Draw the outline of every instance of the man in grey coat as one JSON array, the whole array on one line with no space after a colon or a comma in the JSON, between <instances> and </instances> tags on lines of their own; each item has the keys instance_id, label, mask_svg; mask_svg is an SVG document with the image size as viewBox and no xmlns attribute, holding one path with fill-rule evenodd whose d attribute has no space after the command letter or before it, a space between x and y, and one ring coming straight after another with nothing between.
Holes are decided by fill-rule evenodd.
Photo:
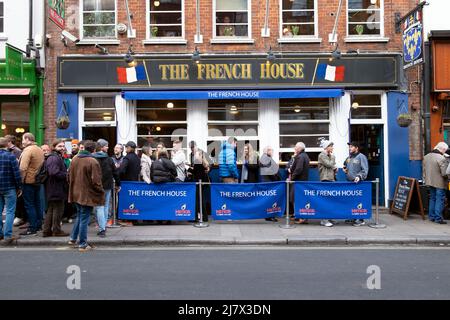
<instances>
[{"instance_id":1,"label":"man in grey coat","mask_svg":"<svg viewBox=\"0 0 450 320\"><path fill-rule=\"evenodd\" d=\"M443 219L442 214L444 207L446 191L448 185L446 170L449 163L444 155L448 148L448 145L444 142L440 142L435 146L434 150L426 155L423 160L423 180L430 190L430 195L428 216L430 221L440 224L447 224Z\"/></svg>"},{"instance_id":2,"label":"man in grey coat","mask_svg":"<svg viewBox=\"0 0 450 320\"><path fill-rule=\"evenodd\" d=\"M319 154L318 159L318 166L320 181L323 182L332 182L336 180L335 178L337 169L335 156L333 154L334 143L327 140L322 140L321 146L324 150ZM320 224L327 227L331 227L334 225L332 220L322 220Z\"/></svg>"},{"instance_id":3,"label":"man in grey coat","mask_svg":"<svg viewBox=\"0 0 450 320\"><path fill-rule=\"evenodd\" d=\"M279 165L274 161L272 157L273 155L273 148L269 146L268 146L266 147L265 147L262 155L259 160L260 172L260 174L262 182L266 182L279 181L281 180L280 177L278 173L279 169Z\"/></svg>"}]
</instances>

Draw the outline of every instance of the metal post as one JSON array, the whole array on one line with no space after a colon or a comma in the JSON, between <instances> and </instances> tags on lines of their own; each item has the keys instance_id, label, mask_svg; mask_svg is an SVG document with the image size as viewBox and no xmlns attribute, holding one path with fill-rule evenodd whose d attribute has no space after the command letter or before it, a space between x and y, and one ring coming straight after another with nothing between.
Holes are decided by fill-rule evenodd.
<instances>
[{"instance_id":1,"label":"metal post","mask_svg":"<svg viewBox=\"0 0 450 320\"><path fill-rule=\"evenodd\" d=\"M280 224L279 227L285 229L291 229L295 228L295 225L291 224L290 223L289 210L289 206L290 190L289 186L291 182L290 181L286 181L286 194L287 192L286 199L287 200L286 207L286 223L284 224Z\"/></svg>"},{"instance_id":2,"label":"metal post","mask_svg":"<svg viewBox=\"0 0 450 320\"><path fill-rule=\"evenodd\" d=\"M203 201L202 184L202 180L199 180L198 184L199 186L199 203L200 215L199 220L198 222L194 224L194 227L202 228L207 227L209 227L209 225L207 222L203 222Z\"/></svg>"},{"instance_id":3,"label":"metal post","mask_svg":"<svg viewBox=\"0 0 450 320\"><path fill-rule=\"evenodd\" d=\"M110 228L119 228L122 226L116 222L116 217L118 200L117 193L115 185L115 182L113 182L112 199L113 204L112 209L112 217L113 221L111 225L106 227Z\"/></svg>"},{"instance_id":4,"label":"metal post","mask_svg":"<svg viewBox=\"0 0 450 320\"><path fill-rule=\"evenodd\" d=\"M386 225L384 224L379 224L379 178L376 178L375 182L376 184L376 207L375 220L375 224L369 224L369 227L380 229L386 228Z\"/></svg>"}]
</instances>

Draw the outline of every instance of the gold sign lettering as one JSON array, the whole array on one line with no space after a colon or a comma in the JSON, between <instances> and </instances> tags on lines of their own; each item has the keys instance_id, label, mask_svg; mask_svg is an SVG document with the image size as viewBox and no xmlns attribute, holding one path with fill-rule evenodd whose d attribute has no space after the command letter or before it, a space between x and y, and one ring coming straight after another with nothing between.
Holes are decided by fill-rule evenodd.
<instances>
[{"instance_id":1,"label":"gold sign lettering","mask_svg":"<svg viewBox=\"0 0 450 320\"><path fill-rule=\"evenodd\" d=\"M252 71L251 64L203 64L199 63L201 64L197 64L197 80L225 80L252 79Z\"/></svg>"},{"instance_id":2,"label":"gold sign lettering","mask_svg":"<svg viewBox=\"0 0 450 320\"><path fill-rule=\"evenodd\" d=\"M304 63L261 63L260 66L261 73L260 74L261 79L275 79L273 80L282 79L304 79Z\"/></svg>"},{"instance_id":3,"label":"gold sign lettering","mask_svg":"<svg viewBox=\"0 0 450 320\"><path fill-rule=\"evenodd\" d=\"M166 81L172 81L189 80L189 65L185 64L181 64L167 65L161 64L163 65L159 65L159 69L161 73L161 80Z\"/></svg>"}]
</instances>

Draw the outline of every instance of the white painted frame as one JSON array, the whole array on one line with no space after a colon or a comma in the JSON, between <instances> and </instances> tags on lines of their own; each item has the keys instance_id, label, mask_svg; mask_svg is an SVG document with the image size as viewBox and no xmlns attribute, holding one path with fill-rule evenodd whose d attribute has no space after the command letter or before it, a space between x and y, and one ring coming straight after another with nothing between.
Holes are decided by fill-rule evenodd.
<instances>
[{"instance_id":1,"label":"white painted frame","mask_svg":"<svg viewBox=\"0 0 450 320\"><path fill-rule=\"evenodd\" d=\"M3 17L2 15L3 23L3 32L0 32L0 38L5 38L6 36L6 26L5 28L6 24L5 22L6 10L7 12L6 7L6 1L0 1L3 5Z\"/></svg>"},{"instance_id":2,"label":"white painted frame","mask_svg":"<svg viewBox=\"0 0 450 320\"><path fill-rule=\"evenodd\" d=\"M347 35L345 39L346 42L369 42L373 41L375 42L379 41L382 42L386 42L390 39L386 38L385 37L385 31L384 22L385 20L384 15L385 11L384 6L384 0L379 0L380 2L380 34L378 35L369 35L365 34L361 35L350 35L349 32L349 7L348 0L347 0L346 11L346 35Z\"/></svg>"},{"instance_id":3,"label":"white painted frame","mask_svg":"<svg viewBox=\"0 0 450 320\"><path fill-rule=\"evenodd\" d=\"M310 36L297 36L287 37L283 36L283 0L279 0L279 37L278 41L281 42L293 43L298 42L321 42L321 39L318 38L319 33L318 26L318 1L314 0L314 35ZM289 10L292 11L301 11L299 10ZM305 11L307 10L302 10Z\"/></svg>"},{"instance_id":4,"label":"white painted frame","mask_svg":"<svg viewBox=\"0 0 450 320\"><path fill-rule=\"evenodd\" d=\"M84 10L84 5L83 7L84 0L79 0L79 36L80 40L79 44L83 44L100 43L107 44L109 43L114 44L118 44L118 34L117 30L118 12L117 0L115 0L115 29L114 27L115 33L115 38L84 38L83 30L84 22L83 14Z\"/></svg>"},{"instance_id":5,"label":"white painted frame","mask_svg":"<svg viewBox=\"0 0 450 320\"><path fill-rule=\"evenodd\" d=\"M218 36L216 33L216 1L218 0L213 0L213 4L212 25L212 36L211 43L254 43L254 40L252 38L252 4L251 0L247 0L247 5L248 25L248 37L235 37L237 36L232 37Z\"/></svg>"}]
</instances>

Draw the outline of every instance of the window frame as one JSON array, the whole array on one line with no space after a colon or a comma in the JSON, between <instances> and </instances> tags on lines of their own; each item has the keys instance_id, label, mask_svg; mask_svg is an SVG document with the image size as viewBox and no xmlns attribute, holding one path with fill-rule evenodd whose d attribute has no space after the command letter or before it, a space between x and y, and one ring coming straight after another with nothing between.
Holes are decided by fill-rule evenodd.
<instances>
[{"instance_id":1,"label":"window frame","mask_svg":"<svg viewBox=\"0 0 450 320\"><path fill-rule=\"evenodd\" d=\"M238 36L229 37L227 36L217 36L216 16L217 12L216 5L217 0L213 0L212 7L213 12L212 13L212 36L211 43L253 43L254 41L252 38L252 0L247 0L247 18L248 34L246 37ZM234 11L237 12L245 12L243 11Z\"/></svg>"},{"instance_id":2,"label":"window frame","mask_svg":"<svg viewBox=\"0 0 450 320\"><path fill-rule=\"evenodd\" d=\"M5 28L5 20L6 6L6 2L4 1L0 1L0 4L4 5L3 6L3 14L0 18L2 18L3 23L2 28L3 26L3 32L0 32L0 37L5 37L6 33Z\"/></svg>"},{"instance_id":3,"label":"window frame","mask_svg":"<svg viewBox=\"0 0 450 320\"><path fill-rule=\"evenodd\" d=\"M81 139L82 133L82 129L85 127L117 127L117 120L118 122L117 116L116 101L115 99L117 95L116 93L104 92L94 93L79 93L79 134ZM94 98L96 97L110 97L114 98L114 120L108 121L85 121L85 98ZM105 110L105 108L97 108L101 109ZM94 109L88 109L91 110L96 110Z\"/></svg>"},{"instance_id":4,"label":"window frame","mask_svg":"<svg viewBox=\"0 0 450 320\"><path fill-rule=\"evenodd\" d=\"M143 42L144 44L163 43L168 43L187 44L186 36L185 31L185 0L181 0L181 9L182 23L181 21L182 37L158 37L152 38L150 28L151 28L150 23L150 9L151 7L149 2L153 0L146 0L146 37ZM162 13L179 12L177 11L163 11ZM179 25L177 24L170 24L173 25Z\"/></svg>"},{"instance_id":5,"label":"window frame","mask_svg":"<svg viewBox=\"0 0 450 320\"><path fill-rule=\"evenodd\" d=\"M385 39L384 24L384 12L385 14L384 5L384 0L379 0L380 2L380 8L378 9L371 9L374 10L379 10L380 14L380 34L376 35L366 34L359 35L355 35L349 34L349 0L346 0L346 36L345 41L350 42L353 40L357 41L360 40L378 40L382 39L387 40ZM362 9L367 11L369 9Z\"/></svg>"},{"instance_id":6,"label":"window frame","mask_svg":"<svg viewBox=\"0 0 450 320\"><path fill-rule=\"evenodd\" d=\"M318 20L318 1L314 0L314 10L309 9L301 10L283 10L283 0L279 0L279 37L278 41L281 42L321 42L321 39L319 39ZM287 12L290 11L314 11L314 35L301 35L297 36L287 37L283 35L283 12ZM298 23L301 24L311 24L309 23Z\"/></svg>"},{"instance_id":7,"label":"window frame","mask_svg":"<svg viewBox=\"0 0 450 320\"><path fill-rule=\"evenodd\" d=\"M367 90L360 90L356 91L352 91L352 96L365 95L380 95L380 106L373 106L375 105L368 106L360 105L359 107L377 108L381 108L381 118L353 118L350 110L350 125L365 124L379 124L386 125L387 113L387 108L388 107L384 108L385 104L384 99L384 91L375 90L371 91ZM350 96L350 107L351 109L352 99Z\"/></svg>"},{"instance_id":8,"label":"window frame","mask_svg":"<svg viewBox=\"0 0 450 320\"><path fill-rule=\"evenodd\" d=\"M80 0L79 3L80 12L79 17L80 25L79 36L81 44L83 44L83 42L87 43L91 43L93 41L96 43L101 43L112 42L114 43L118 41L118 33L117 29L118 19L118 15L117 0L114 0L115 5L114 16L115 21L114 24L114 30L115 34L114 37L109 38L101 37L97 38L93 37L92 38L84 36L84 15L85 11L84 10L84 1L86 0ZM103 12L101 11L92 11L95 12ZM110 11L106 11L105 9L105 12L112 12Z\"/></svg>"}]
</instances>

